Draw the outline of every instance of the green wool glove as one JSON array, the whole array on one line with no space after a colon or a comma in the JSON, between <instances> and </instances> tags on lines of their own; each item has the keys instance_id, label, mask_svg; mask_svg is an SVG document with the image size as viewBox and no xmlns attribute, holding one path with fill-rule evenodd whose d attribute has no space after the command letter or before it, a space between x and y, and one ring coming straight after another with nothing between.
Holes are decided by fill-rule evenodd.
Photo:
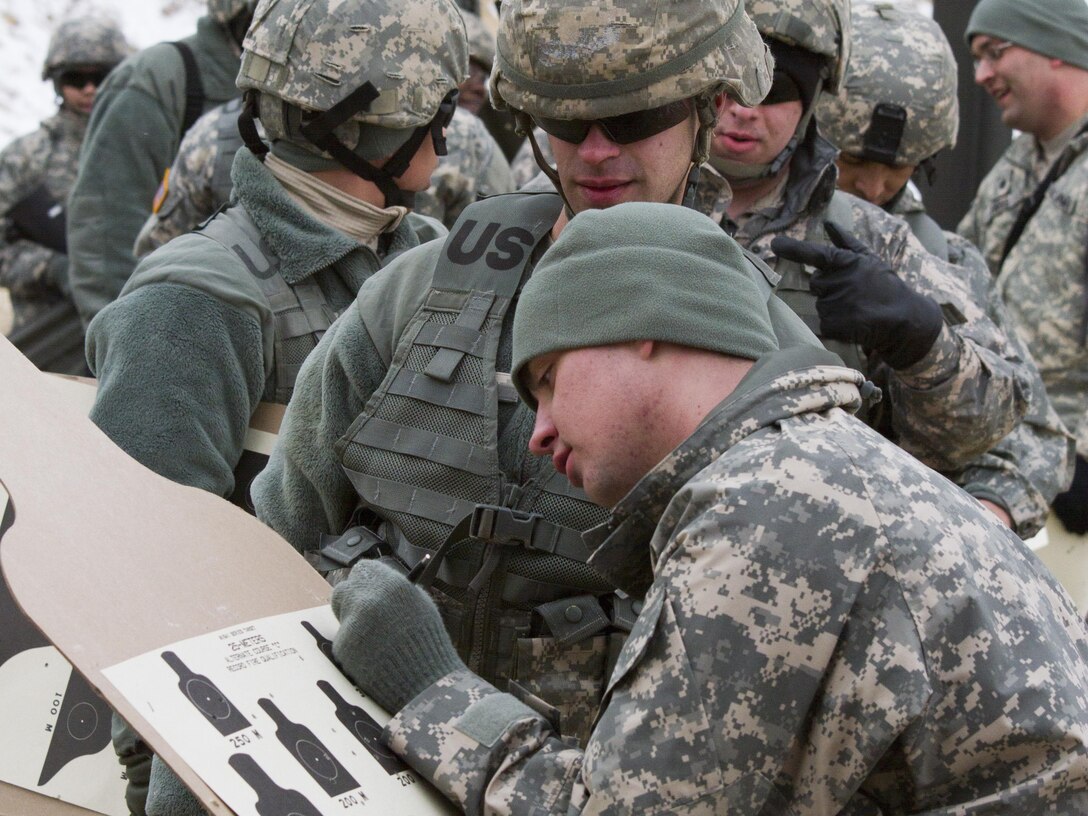
<instances>
[{"instance_id":1,"label":"green wool glove","mask_svg":"<svg viewBox=\"0 0 1088 816\"><path fill-rule=\"evenodd\" d=\"M465 667L455 650L433 600L394 569L375 560L361 560L353 567L348 577L334 588L330 605L341 625L333 641L333 653L348 676L368 695L389 712L396 713L430 685L451 672Z\"/></svg>"}]
</instances>

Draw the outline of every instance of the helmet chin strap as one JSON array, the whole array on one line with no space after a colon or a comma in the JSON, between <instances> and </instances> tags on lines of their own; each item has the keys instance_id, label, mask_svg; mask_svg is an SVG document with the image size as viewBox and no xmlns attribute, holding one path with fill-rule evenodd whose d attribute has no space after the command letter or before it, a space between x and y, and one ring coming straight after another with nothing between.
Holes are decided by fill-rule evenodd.
<instances>
[{"instance_id":1,"label":"helmet chin strap","mask_svg":"<svg viewBox=\"0 0 1088 816\"><path fill-rule=\"evenodd\" d=\"M704 93L694 99L698 123L692 153L691 164L685 180L681 206L691 209L697 209L695 203L698 184L701 173L701 166L711 158L711 143L718 116L715 95Z\"/></svg>"},{"instance_id":2,"label":"helmet chin strap","mask_svg":"<svg viewBox=\"0 0 1088 816\"><path fill-rule=\"evenodd\" d=\"M563 202L566 215L568 219L574 217L574 211L564 191L557 169L551 166L545 158L535 136L532 118L522 110L513 111L515 122L515 132L526 137L533 152L534 159L538 167L550 179Z\"/></svg>"},{"instance_id":3,"label":"helmet chin strap","mask_svg":"<svg viewBox=\"0 0 1088 816\"><path fill-rule=\"evenodd\" d=\"M412 209L416 193L400 189L396 179L406 172L416 152L428 134L433 140L437 156L446 155L446 145L442 130L448 124L456 104L456 93L452 92L444 99L431 122L417 127L407 141L380 167L372 164L351 150L336 137L334 130L351 119L358 112L367 110L380 93L372 83L366 82L338 103L320 114L304 113L300 132L311 144L330 155L345 168L378 187L383 195L386 206L402 206ZM270 148L260 139L254 120L257 116L257 94L248 95L239 118L239 130L246 144L261 161Z\"/></svg>"}]
</instances>

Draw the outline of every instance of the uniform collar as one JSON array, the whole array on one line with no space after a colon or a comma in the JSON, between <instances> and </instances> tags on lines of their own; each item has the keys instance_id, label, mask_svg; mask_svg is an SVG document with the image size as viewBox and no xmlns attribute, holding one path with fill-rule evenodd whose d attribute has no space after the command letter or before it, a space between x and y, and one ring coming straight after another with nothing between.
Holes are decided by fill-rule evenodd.
<instances>
[{"instance_id":1,"label":"uniform collar","mask_svg":"<svg viewBox=\"0 0 1088 816\"><path fill-rule=\"evenodd\" d=\"M668 506L694 476L739 442L763 428L799 414L821 412L837 406L854 413L861 405L860 387L865 379L860 373L844 367L836 354L812 347L792 347L762 357L727 397L709 414L696 431L636 484L613 510L608 521L582 535L593 552L588 562L622 591L641 597L653 579L653 564L659 553L652 550L652 540L663 546L653 535Z\"/></svg>"}]
</instances>

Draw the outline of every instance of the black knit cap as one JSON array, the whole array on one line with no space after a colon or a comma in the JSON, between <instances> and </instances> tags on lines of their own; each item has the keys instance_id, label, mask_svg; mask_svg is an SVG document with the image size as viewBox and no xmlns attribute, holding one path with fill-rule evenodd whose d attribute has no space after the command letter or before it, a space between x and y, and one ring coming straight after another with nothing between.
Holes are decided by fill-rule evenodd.
<instances>
[{"instance_id":1,"label":"black knit cap","mask_svg":"<svg viewBox=\"0 0 1088 816\"><path fill-rule=\"evenodd\" d=\"M808 110L813 102L817 84L824 67L825 58L808 50L788 44L778 39L768 38L767 44L775 60L775 72L783 72L793 80L801 92L804 110Z\"/></svg>"}]
</instances>

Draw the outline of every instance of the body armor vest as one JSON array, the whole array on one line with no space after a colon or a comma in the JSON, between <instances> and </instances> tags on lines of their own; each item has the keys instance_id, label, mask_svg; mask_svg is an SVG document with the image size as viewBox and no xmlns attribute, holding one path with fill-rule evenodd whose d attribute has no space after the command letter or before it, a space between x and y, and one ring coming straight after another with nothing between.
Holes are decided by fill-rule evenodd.
<instances>
[{"instance_id":1,"label":"body armor vest","mask_svg":"<svg viewBox=\"0 0 1088 816\"><path fill-rule=\"evenodd\" d=\"M292 286L287 283L279 272L279 259L267 246L260 232L242 205L236 205L218 213L194 231L215 241L236 255L257 282L273 313L275 329L273 375L266 384L262 401L285 404L289 401L302 363L337 316L320 288L314 281L307 279Z\"/></svg>"},{"instance_id":2,"label":"body armor vest","mask_svg":"<svg viewBox=\"0 0 1088 816\"><path fill-rule=\"evenodd\" d=\"M544 711L564 734L585 740L615 656L637 613L633 600L618 595L586 562L589 553L580 533L608 516L556 472L547 458L531 459L524 464L537 470L531 478L510 479L499 463L499 404L518 402L508 374L495 370L503 321L531 267L534 249L549 234L563 203L555 194L510 194L483 200L465 209L444 244L429 293L398 341L386 376L339 444L340 459L365 509L379 517L382 536L400 562L420 574L420 585L429 585L460 655L472 670Z\"/></svg>"}]
</instances>

